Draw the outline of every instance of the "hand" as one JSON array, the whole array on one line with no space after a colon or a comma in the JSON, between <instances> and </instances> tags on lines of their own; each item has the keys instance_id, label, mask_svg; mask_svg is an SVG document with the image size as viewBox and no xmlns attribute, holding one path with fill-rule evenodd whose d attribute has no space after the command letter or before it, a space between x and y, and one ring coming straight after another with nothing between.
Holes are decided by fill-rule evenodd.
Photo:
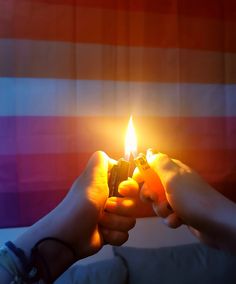
<instances>
[{"instance_id":1,"label":"hand","mask_svg":"<svg viewBox=\"0 0 236 284\"><path fill-rule=\"evenodd\" d=\"M109 156L102 152L96 152L91 158L86 168L79 178L75 181L69 194L65 200L65 207L75 208L74 218L71 221L71 225L67 224L67 228L71 228L71 241L77 249L79 257L84 257L96 253L104 244L121 245L128 239L128 231L135 225L135 219L130 217L125 218L121 216L104 211L104 207L108 197L109 192L108 185L108 172L115 162L107 157ZM76 228L77 226L78 233L76 233Z\"/></svg>"},{"instance_id":2,"label":"hand","mask_svg":"<svg viewBox=\"0 0 236 284\"><path fill-rule=\"evenodd\" d=\"M146 185L143 198L149 198L154 204L155 211L161 216L165 218L165 223L171 227L178 227L182 222L188 225L191 231L202 241L216 247L235 249L236 224L234 218L236 211L236 205L222 195L209 185L193 170L178 160L170 159L167 155L159 154L154 155L149 152L147 156L149 164L159 177L161 181L163 188L152 188ZM160 190L164 190L165 195L168 202L174 211L168 214L165 208L162 204L158 204L158 195ZM135 176L136 179L142 179L141 175L136 169ZM141 195L143 194L141 189Z\"/></svg>"},{"instance_id":3,"label":"hand","mask_svg":"<svg viewBox=\"0 0 236 284\"><path fill-rule=\"evenodd\" d=\"M158 154L153 154L148 150L147 157L149 165L159 178L161 182L158 188L154 188L146 182L141 190L141 199L153 202L154 211L161 217L166 218L166 222L169 226L174 227L179 223L177 219L181 218L184 223L193 222L193 219L198 219L202 217L197 215L199 215L209 207L205 203L210 201L207 195L212 195L216 191L208 185L198 174L186 165L177 160L171 159L166 155L160 153ZM141 173L136 169L133 177L137 180L143 179ZM172 208L174 212L167 210L166 202L168 202ZM162 195L165 194L165 199L159 200L160 193ZM202 208L198 207L202 205Z\"/></svg>"},{"instance_id":4,"label":"hand","mask_svg":"<svg viewBox=\"0 0 236 284\"><path fill-rule=\"evenodd\" d=\"M55 237L64 241L71 245L77 253L77 259L83 258L95 253L106 243L116 245L120 245L126 241L128 237L128 231L134 226L135 222L134 218L121 216L109 213L104 211L104 207L107 200L109 191L107 182L108 176L108 172L114 162L103 152L96 152L92 156L83 172L80 176L74 183L68 194L58 206L46 216L32 226L20 237L15 242L16 246L20 247L29 255L31 249L38 240L47 237ZM58 277L72 262L71 255L65 248L51 242L42 245L42 250L48 262L53 264L50 268L54 279Z\"/></svg>"},{"instance_id":5,"label":"hand","mask_svg":"<svg viewBox=\"0 0 236 284\"><path fill-rule=\"evenodd\" d=\"M140 192L139 185L134 179L130 178L127 178L129 179L122 182L121 182L119 186L118 191L122 196L123 197L112 197L108 199L105 208L105 210L111 213L120 215L121 216L137 218L152 217L156 216L155 212L154 212L151 204L142 202L140 198Z\"/></svg>"}]
</instances>

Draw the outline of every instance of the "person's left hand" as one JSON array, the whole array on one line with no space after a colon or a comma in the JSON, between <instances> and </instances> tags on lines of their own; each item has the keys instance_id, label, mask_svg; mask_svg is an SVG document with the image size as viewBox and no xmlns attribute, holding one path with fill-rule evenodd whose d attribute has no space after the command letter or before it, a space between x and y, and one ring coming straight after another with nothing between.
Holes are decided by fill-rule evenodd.
<instances>
[{"instance_id":1,"label":"person's left hand","mask_svg":"<svg viewBox=\"0 0 236 284\"><path fill-rule=\"evenodd\" d=\"M64 231L65 239L75 247L80 258L86 257L95 253L105 244L120 245L127 241L128 237L128 231L134 227L135 223L135 218L131 217L128 213L120 215L117 212L115 213L104 211L104 207L109 194L108 181L108 173L114 163L104 152L98 151L93 154L88 163L85 169L78 179L74 183L69 193L58 208L55 210L60 210L60 212L65 212L60 219L60 222L64 221L64 227L62 226ZM120 204L122 213L129 210Z\"/></svg>"},{"instance_id":2,"label":"person's left hand","mask_svg":"<svg viewBox=\"0 0 236 284\"><path fill-rule=\"evenodd\" d=\"M135 218L139 218L152 217L156 216L155 212L154 212L151 204L147 202L143 202L140 198L140 187L138 183L138 182L131 178L127 178L129 179L120 183L118 191L123 196L121 197L112 197L108 199L106 205L105 209L109 212L114 214L118 214L122 216L129 216Z\"/></svg>"},{"instance_id":3,"label":"person's left hand","mask_svg":"<svg viewBox=\"0 0 236 284\"><path fill-rule=\"evenodd\" d=\"M105 205L109 195L108 180L109 171L114 162L104 152L98 151L93 154L83 172L74 183L66 196L56 208L29 228L20 236L15 241L15 245L23 250L28 258L30 256L32 247L40 240L50 237L56 238L70 245L73 249L76 256L72 258L70 251L62 245L52 241L47 241L40 245L40 251L50 268L52 279L56 279L67 268L75 261L93 254L100 250L104 244L121 245L128 239L128 232L135 224L135 219L132 217L128 217L128 213L123 215L115 214L104 210ZM124 213L128 208L123 208ZM44 277L43 271L41 276Z\"/></svg>"}]
</instances>

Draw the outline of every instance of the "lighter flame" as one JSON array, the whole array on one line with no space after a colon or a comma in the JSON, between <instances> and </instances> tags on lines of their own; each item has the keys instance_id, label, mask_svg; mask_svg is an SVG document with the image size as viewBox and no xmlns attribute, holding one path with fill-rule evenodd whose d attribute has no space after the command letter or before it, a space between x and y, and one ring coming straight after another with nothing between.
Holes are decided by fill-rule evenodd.
<instances>
[{"instance_id":1,"label":"lighter flame","mask_svg":"<svg viewBox=\"0 0 236 284\"><path fill-rule=\"evenodd\" d=\"M134 128L132 116L130 116L130 117L126 134L125 143L125 159L128 160L129 160L130 156L131 153L135 157L137 153L137 140L135 130Z\"/></svg>"}]
</instances>

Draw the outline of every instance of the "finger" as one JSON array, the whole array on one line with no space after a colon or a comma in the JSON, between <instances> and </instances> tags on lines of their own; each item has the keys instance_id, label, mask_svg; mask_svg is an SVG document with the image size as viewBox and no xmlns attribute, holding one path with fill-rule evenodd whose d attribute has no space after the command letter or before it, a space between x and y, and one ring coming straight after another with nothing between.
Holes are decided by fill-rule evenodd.
<instances>
[{"instance_id":1,"label":"finger","mask_svg":"<svg viewBox=\"0 0 236 284\"><path fill-rule=\"evenodd\" d=\"M201 232L193 227L189 226L188 227L188 228L193 235L199 239L200 239L201 236Z\"/></svg>"},{"instance_id":2,"label":"finger","mask_svg":"<svg viewBox=\"0 0 236 284\"><path fill-rule=\"evenodd\" d=\"M163 202L156 204L158 203L153 202L152 207L153 205L153 209L157 216L164 218L168 217L169 215L173 213L173 211L170 206L168 202L167 201L163 201Z\"/></svg>"},{"instance_id":3,"label":"finger","mask_svg":"<svg viewBox=\"0 0 236 284\"><path fill-rule=\"evenodd\" d=\"M107 182L107 173L111 164L111 160L104 152L100 151L97 151L93 153L93 154L90 158L83 172L83 176L87 177L89 179L93 180L93 178L98 176L100 177L104 177Z\"/></svg>"},{"instance_id":4,"label":"finger","mask_svg":"<svg viewBox=\"0 0 236 284\"><path fill-rule=\"evenodd\" d=\"M107 199L107 201L104 210L108 212L123 216L132 216L134 211L135 211L136 205L136 203L134 199L130 198L111 197Z\"/></svg>"},{"instance_id":5,"label":"finger","mask_svg":"<svg viewBox=\"0 0 236 284\"><path fill-rule=\"evenodd\" d=\"M151 203L145 203L141 201L139 197L136 199L134 199L113 197L108 199L107 203L108 205L109 206L105 206L105 211L116 214L124 216L127 216L137 218L141 218L157 216L153 210ZM121 204L123 203L126 204L125 207ZM111 199L112 199L112 201L108 201Z\"/></svg>"},{"instance_id":6,"label":"finger","mask_svg":"<svg viewBox=\"0 0 236 284\"><path fill-rule=\"evenodd\" d=\"M104 242L111 245L115 246L119 246L126 242L127 241L129 236L128 232L123 232L110 230L100 227L100 231L103 237Z\"/></svg>"},{"instance_id":7,"label":"finger","mask_svg":"<svg viewBox=\"0 0 236 284\"><path fill-rule=\"evenodd\" d=\"M172 159L167 155L154 150L150 148L150 149L147 150L146 157L148 162L151 167L157 170L157 172L161 169L170 170L177 167L179 164L180 163L185 166L188 167L179 161L174 159Z\"/></svg>"},{"instance_id":8,"label":"finger","mask_svg":"<svg viewBox=\"0 0 236 284\"><path fill-rule=\"evenodd\" d=\"M160 152L152 148L150 148L146 151L146 155L147 159L151 156L155 154L158 154Z\"/></svg>"},{"instance_id":9,"label":"finger","mask_svg":"<svg viewBox=\"0 0 236 284\"><path fill-rule=\"evenodd\" d=\"M156 198L155 193L154 191L149 189L148 185L145 182L142 186L142 187L140 191L140 198L143 202L147 203L148 202L152 202L156 201L157 203L157 196Z\"/></svg>"},{"instance_id":10,"label":"finger","mask_svg":"<svg viewBox=\"0 0 236 284\"><path fill-rule=\"evenodd\" d=\"M164 224L171 228L176 228L180 227L183 223L183 221L178 217L176 213L173 213L169 215L164 219Z\"/></svg>"},{"instance_id":11,"label":"finger","mask_svg":"<svg viewBox=\"0 0 236 284\"><path fill-rule=\"evenodd\" d=\"M118 161L117 161L113 159L108 156L107 155L108 161L108 171L110 172L113 166L116 165L117 165Z\"/></svg>"},{"instance_id":12,"label":"finger","mask_svg":"<svg viewBox=\"0 0 236 284\"><path fill-rule=\"evenodd\" d=\"M122 196L127 197L137 197L139 194L139 186L137 182L133 179L132 178L128 178L128 180L126 180L120 183L118 190L118 191Z\"/></svg>"},{"instance_id":13,"label":"finger","mask_svg":"<svg viewBox=\"0 0 236 284\"><path fill-rule=\"evenodd\" d=\"M145 182L144 181L143 177L140 172L138 168L136 167L134 170L132 177L138 184Z\"/></svg>"},{"instance_id":14,"label":"finger","mask_svg":"<svg viewBox=\"0 0 236 284\"><path fill-rule=\"evenodd\" d=\"M130 217L126 217L114 214L108 213L109 212L104 212L104 213L100 220L99 221L99 225L110 230L120 231L125 232L130 230L134 227L136 222L135 218Z\"/></svg>"},{"instance_id":15,"label":"finger","mask_svg":"<svg viewBox=\"0 0 236 284\"><path fill-rule=\"evenodd\" d=\"M171 182L177 177L179 176L179 172L180 170L179 166L166 155L164 154L159 153L149 157L149 163L151 167L155 172L159 178L161 182L162 186L159 191L159 201L163 199L165 199L165 194L169 192L172 186ZM154 175L153 178L154 180Z\"/></svg>"},{"instance_id":16,"label":"finger","mask_svg":"<svg viewBox=\"0 0 236 284\"><path fill-rule=\"evenodd\" d=\"M182 168L187 171L191 171L191 168L186 165L182 162L178 160L174 159L171 160L175 163L175 164L181 168Z\"/></svg>"},{"instance_id":17,"label":"finger","mask_svg":"<svg viewBox=\"0 0 236 284\"><path fill-rule=\"evenodd\" d=\"M162 153L158 153L158 154L149 155L147 156L147 160L149 164L153 169L157 171L158 174L164 172L169 171L175 169L178 167L171 158L167 155Z\"/></svg>"}]
</instances>

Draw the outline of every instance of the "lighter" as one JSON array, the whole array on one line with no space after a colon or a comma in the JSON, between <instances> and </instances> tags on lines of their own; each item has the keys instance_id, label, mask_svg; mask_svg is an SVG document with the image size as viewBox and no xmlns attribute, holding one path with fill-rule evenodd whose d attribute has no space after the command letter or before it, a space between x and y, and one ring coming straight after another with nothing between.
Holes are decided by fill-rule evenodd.
<instances>
[{"instance_id":1,"label":"lighter","mask_svg":"<svg viewBox=\"0 0 236 284\"><path fill-rule=\"evenodd\" d=\"M114 165L111 170L108 184L109 188L109 197L114 196L120 196L119 192L118 191L118 187L120 183L128 178L129 166L129 162L122 158L120 160L119 158L117 165Z\"/></svg>"},{"instance_id":2,"label":"lighter","mask_svg":"<svg viewBox=\"0 0 236 284\"><path fill-rule=\"evenodd\" d=\"M130 176L131 176L134 168L133 157L133 156L131 153L129 160L130 161L128 161L123 158L121 158L119 159L117 164L113 166L111 170L109 179L108 183L109 189L109 197L114 196L121 197L121 196L118 191L119 184Z\"/></svg>"},{"instance_id":3,"label":"lighter","mask_svg":"<svg viewBox=\"0 0 236 284\"><path fill-rule=\"evenodd\" d=\"M160 179L156 172L149 166L146 156L144 154L140 153L134 161L140 172L148 186L148 187L153 188L158 191L158 202L162 202L165 201L166 203L166 198L164 189Z\"/></svg>"}]
</instances>

